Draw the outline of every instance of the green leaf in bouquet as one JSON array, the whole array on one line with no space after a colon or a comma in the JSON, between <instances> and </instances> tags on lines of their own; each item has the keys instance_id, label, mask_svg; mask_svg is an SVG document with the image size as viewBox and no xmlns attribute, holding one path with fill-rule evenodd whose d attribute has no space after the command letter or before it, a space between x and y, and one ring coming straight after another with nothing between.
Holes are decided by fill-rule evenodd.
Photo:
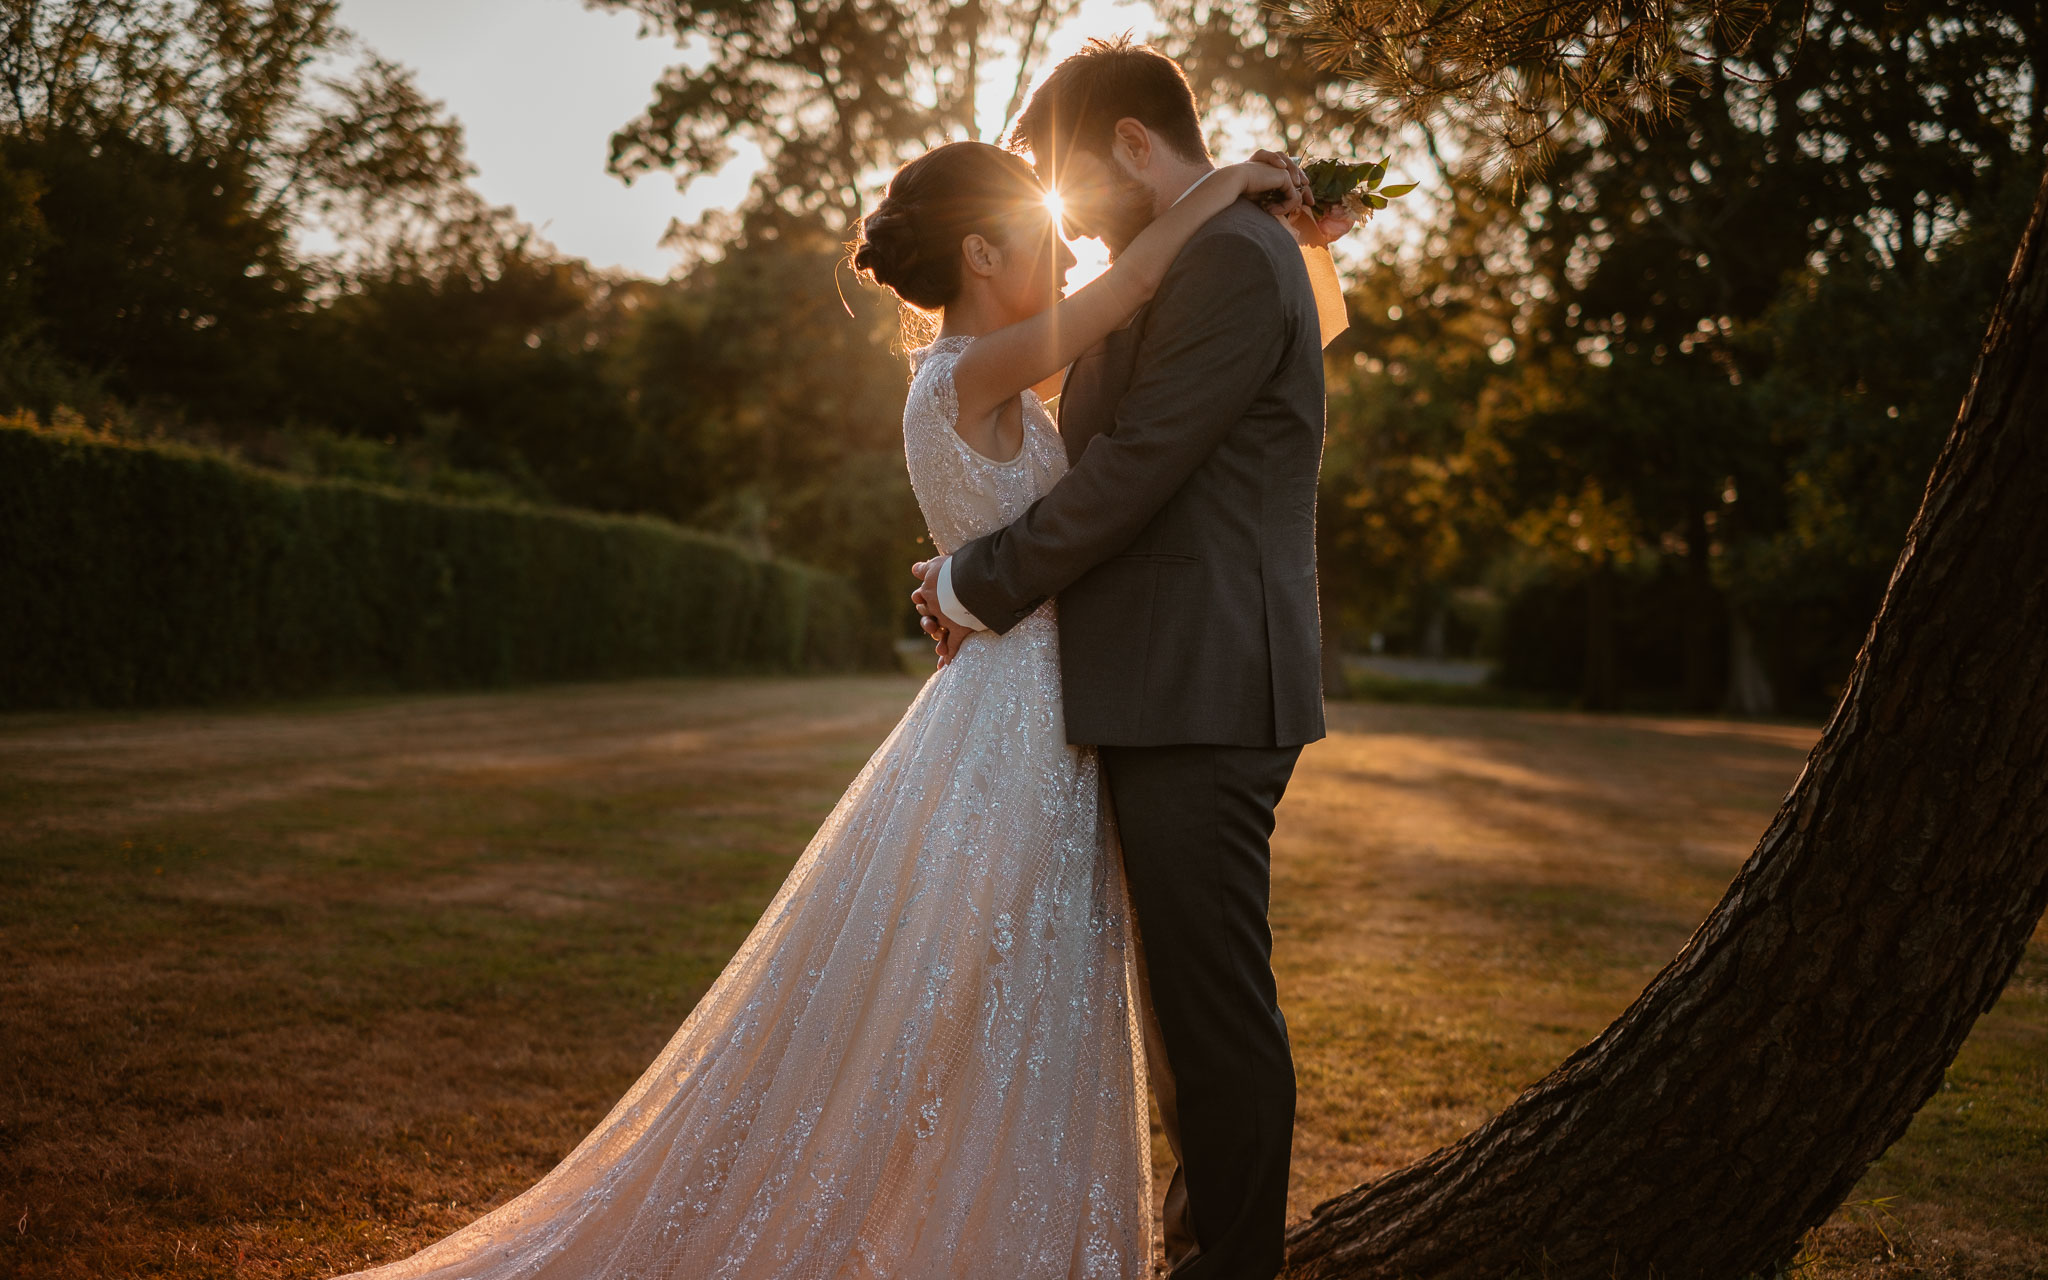
<instances>
[{"instance_id":1,"label":"green leaf in bouquet","mask_svg":"<svg viewBox=\"0 0 2048 1280\"><path fill-rule=\"evenodd\" d=\"M1302 169L1310 184L1310 199L1317 210L1328 211L1340 207L1348 208L1360 222L1366 221L1374 210L1385 208L1389 200L1415 188L1415 183L1398 184L1376 192L1373 187L1385 176L1388 157L1379 161L1354 163L1330 159L1316 159L1303 162ZM1285 197L1278 189L1263 191L1253 199L1268 206L1280 203Z\"/></svg>"},{"instance_id":2,"label":"green leaf in bouquet","mask_svg":"<svg viewBox=\"0 0 2048 1280\"><path fill-rule=\"evenodd\" d=\"M1312 198L1318 205L1334 205L1355 188L1372 167L1368 164L1353 164L1332 160L1314 160L1303 165L1303 173L1310 181Z\"/></svg>"}]
</instances>

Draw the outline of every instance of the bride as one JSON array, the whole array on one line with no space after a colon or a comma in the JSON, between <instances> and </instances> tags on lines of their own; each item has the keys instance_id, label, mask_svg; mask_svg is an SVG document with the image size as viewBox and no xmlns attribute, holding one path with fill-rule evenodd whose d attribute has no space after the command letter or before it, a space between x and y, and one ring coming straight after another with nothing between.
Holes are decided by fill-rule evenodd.
<instances>
[{"instance_id":1,"label":"bride","mask_svg":"<svg viewBox=\"0 0 2048 1280\"><path fill-rule=\"evenodd\" d=\"M744 943L654 1062L588 1137L532 1188L419 1254L359 1276L477 1280L537 1276L561 1280L861 1280L1131 1278L1150 1272L1152 1224L1147 1110L1140 1047L1141 978L1120 864L1092 750L1066 743L1052 602L1005 635L978 635L932 678L838 802ZM1066 457L1035 387L1133 315L1199 225L1247 193L1281 190L1283 214L1298 205L1299 178L1280 161L1220 168L1142 233L1102 277L1063 300L1059 281L1074 261L1024 160L987 143L956 141L905 165L863 224L854 264L913 308L941 315L937 340L916 350L903 422L910 478L934 543L945 551L1008 523L1062 476Z\"/></svg>"}]
</instances>

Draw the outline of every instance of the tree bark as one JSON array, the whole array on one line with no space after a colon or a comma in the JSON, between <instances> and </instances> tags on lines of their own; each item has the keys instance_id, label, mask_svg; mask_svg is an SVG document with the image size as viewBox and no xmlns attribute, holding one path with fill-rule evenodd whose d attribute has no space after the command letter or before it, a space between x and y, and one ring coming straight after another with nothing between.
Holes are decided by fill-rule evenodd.
<instances>
[{"instance_id":1,"label":"tree bark","mask_svg":"<svg viewBox=\"0 0 2048 1280\"><path fill-rule=\"evenodd\" d=\"M1474 1133L1410 1166L1325 1203L1290 1233L1290 1274L1300 1277L1496 1278L1511 1275L1726 1280L1786 1263L1931 1096L1977 1017L1998 999L2048 902L2048 540L2040 520L2048 488L2048 188L2043 184L1970 386L1842 699L1792 791L1715 911L1618 1021Z\"/></svg>"}]
</instances>

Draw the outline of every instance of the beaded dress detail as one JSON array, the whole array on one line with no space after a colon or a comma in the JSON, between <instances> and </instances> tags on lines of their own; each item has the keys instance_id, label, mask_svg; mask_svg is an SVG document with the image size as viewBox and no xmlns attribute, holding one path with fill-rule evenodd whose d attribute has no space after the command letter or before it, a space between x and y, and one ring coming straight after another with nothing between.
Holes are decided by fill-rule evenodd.
<instances>
[{"instance_id":1,"label":"beaded dress detail","mask_svg":"<svg viewBox=\"0 0 2048 1280\"><path fill-rule=\"evenodd\" d=\"M1152 1213L1135 948L1121 865L1092 750L1065 742L1055 619L1051 602L1004 635L977 634L925 686L822 825L744 943L648 1070L564 1161L526 1192L414 1257L359 1275L372 1280L1127 1280L1150 1274ZM970 339L945 339L918 351L903 421L912 486L935 543L946 551L1013 521L1066 470L1063 448L1042 404L1024 393L1024 448L1008 463L982 457L959 437L951 368Z\"/></svg>"}]
</instances>

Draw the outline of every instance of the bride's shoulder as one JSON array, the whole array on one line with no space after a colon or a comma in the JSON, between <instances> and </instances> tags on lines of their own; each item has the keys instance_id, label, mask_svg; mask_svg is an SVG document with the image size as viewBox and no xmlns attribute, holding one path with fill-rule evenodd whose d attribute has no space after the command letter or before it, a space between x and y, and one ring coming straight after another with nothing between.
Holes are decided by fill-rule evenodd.
<instances>
[{"instance_id":1,"label":"bride's shoulder","mask_svg":"<svg viewBox=\"0 0 2048 1280\"><path fill-rule=\"evenodd\" d=\"M911 364L912 376L906 409L913 412L922 405L934 405L946 415L957 413L957 395L952 377L953 367L971 342L973 337L953 336L938 339L927 345L911 349L907 354Z\"/></svg>"},{"instance_id":2,"label":"bride's shoulder","mask_svg":"<svg viewBox=\"0 0 2048 1280\"><path fill-rule=\"evenodd\" d=\"M956 335L938 338L928 344L910 349L907 353L914 380L926 376L928 370L934 374L950 367L975 339L971 336Z\"/></svg>"}]
</instances>

